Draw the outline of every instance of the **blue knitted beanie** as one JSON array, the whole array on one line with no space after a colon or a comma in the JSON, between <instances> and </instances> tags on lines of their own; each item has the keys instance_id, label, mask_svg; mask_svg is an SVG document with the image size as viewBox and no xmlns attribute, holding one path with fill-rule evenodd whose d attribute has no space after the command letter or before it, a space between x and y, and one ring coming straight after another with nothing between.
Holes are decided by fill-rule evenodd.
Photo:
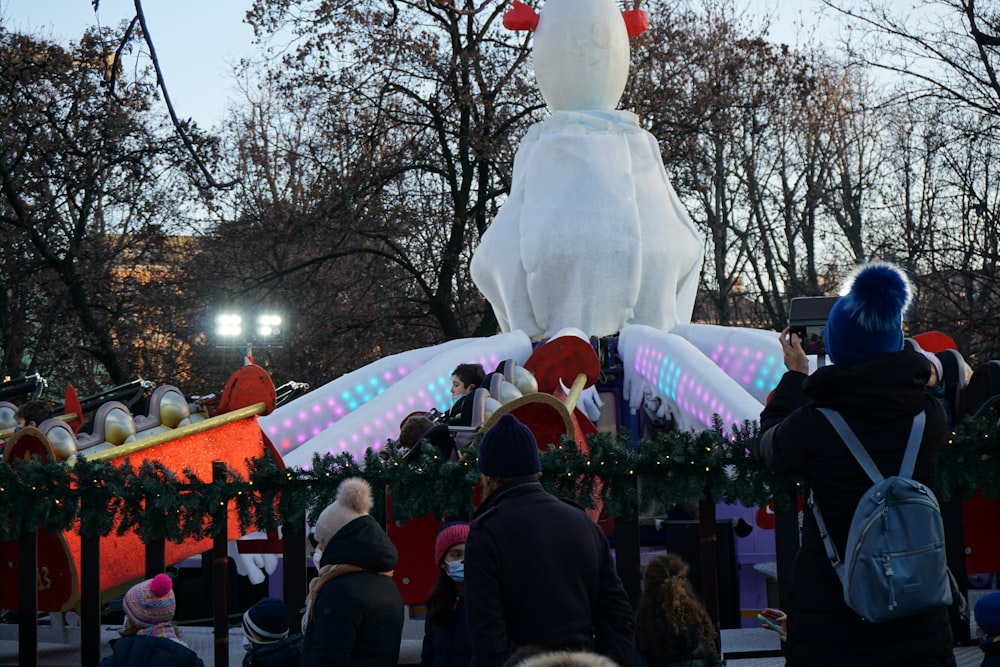
<instances>
[{"instance_id":1,"label":"blue knitted beanie","mask_svg":"<svg viewBox=\"0 0 1000 667\"><path fill-rule=\"evenodd\" d=\"M900 268L886 262L874 262L859 267L850 275L845 283L847 290L834 304L825 327L824 336L827 353L834 364L847 366L863 362L882 354L903 350L902 317L912 298L912 288L906 276Z\"/></svg>"}]
</instances>

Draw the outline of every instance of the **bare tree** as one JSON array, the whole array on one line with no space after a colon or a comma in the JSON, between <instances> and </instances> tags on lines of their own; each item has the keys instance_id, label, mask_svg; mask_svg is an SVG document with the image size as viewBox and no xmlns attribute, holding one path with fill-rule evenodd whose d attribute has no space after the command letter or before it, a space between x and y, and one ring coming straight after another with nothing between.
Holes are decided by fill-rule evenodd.
<instances>
[{"instance_id":1,"label":"bare tree","mask_svg":"<svg viewBox=\"0 0 1000 667\"><path fill-rule=\"evenodd\" d=\"M149 113L149 88L139 79L122 88L119 101L105 94L110 62L101 34L90 32L72 49L0 30L0 225L5 229L2 268L5 373L15 375L31 369L87 389L125 381L135 375L130 346L147 332L136 327L135 312L151 305L151 293L138 289L143 280L136 275L163 250L165 225L183 182L162 174L178 163L176 139L162 134Z\"/></svg>"},{"instance_id":2,"label":"bare tree","mask_svg":"<svg viewBox=\"0 0 1000 667\"><path fill-rule=\"evenodd\" d=\"M469 278L468 264L478 240L507 194L514 148L528 125L539 118L543 107L527 68L527 38L500 27L505 3L434 3L403 1L376 7L356 4L284 2L257 2L248 20L277 53L266 66L247 70L267 92L251 95L251 108L230 128L243 181L234 194L213 197L226 221L215 230L249 253L244 274L225 276L227 289L259 298L296 284L300 298L311 288L331 305L326 330L365 343L367 350L350 347L356 364L368 356L450 338L495 333L497 320ZM295 35L291 45L273 42L289 34ZM240 238L226 229L254 229Z\"/></svg>"},{"instance_id":3,"label":"bare tree","mask_svg":"<svg viewBox=\"0 0 1000 667\"><path fill-rule=\"evenodd\" d=\"M822 294L829 284L828 251L843 235L829 209L839 157L846 159L856 137L846 134L853 103L864 93L846 73L816 52L798 52L767 41L767 26L747 25L729 5L709 4L699 10L674 10L666 3L653 3L654 24L648 36L641 37L626 104L636 110L663 145L664 160L695 221L705 230L708 250L698 317L719 323L780 326L786 321L788 296Z\"/></svg>"}]
</instances>

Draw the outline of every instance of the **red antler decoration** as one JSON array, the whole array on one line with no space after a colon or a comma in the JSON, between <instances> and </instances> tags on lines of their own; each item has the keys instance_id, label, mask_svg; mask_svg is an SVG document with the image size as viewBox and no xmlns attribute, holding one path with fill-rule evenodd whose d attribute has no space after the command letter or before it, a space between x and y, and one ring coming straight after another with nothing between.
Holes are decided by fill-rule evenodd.
<instances>
[{"instance_id":1,"label":"red antler decoration","mask_svg":"<svg viewBox=\"0 0 1000 667\"><path fill-rule=\"evenodd\" d=\"M503 24L505 28L512 30L529 30L533 31L537 26L539 19L539 13L519 0L513 0L511 9L506 12L503 17Z\"/></svg>"},{"instance_id":2,"label":"red antler decoration","mask_svg":"<svg viewBox=\"0 0 1000 667\"><path fill-rule=\"evenodd\" d=\"M628 36L633 37L640 35L648 29L649 25L649 21L645 12L639 8L622 12L626 25Z\"/></svg>"},{"instance_id":3,"label":"red antler decoration","mask_svg":"<svg viewBox=\"0 0 1000 667\"><path fill-rule=\"evenodd\" d=\"M539 13L519 0L513 0L511 9L506 12L503 17L503 26L510 30L535 30L539 21ZM649 23L646 13L639 8L622 12L628 36L633 37L640 35L648 29Z\"/></svg>"}]
</instances>

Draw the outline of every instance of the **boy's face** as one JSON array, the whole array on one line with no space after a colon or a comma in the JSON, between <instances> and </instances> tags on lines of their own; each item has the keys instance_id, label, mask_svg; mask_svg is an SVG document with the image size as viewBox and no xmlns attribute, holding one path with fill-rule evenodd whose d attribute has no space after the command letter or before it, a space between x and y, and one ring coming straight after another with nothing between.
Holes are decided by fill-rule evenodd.
<instances>
[{"instance_id":1,"label":"boy's face","mask_svg":"<svg viewBox=\"0 0 1000 667\"><path fill-rule=\"evenodd\" d=\"M456 375L452 375L452 379L451 394L454 399L465 395L470 391L471 387L462 382Z\"/></svg>"}]
</instances>

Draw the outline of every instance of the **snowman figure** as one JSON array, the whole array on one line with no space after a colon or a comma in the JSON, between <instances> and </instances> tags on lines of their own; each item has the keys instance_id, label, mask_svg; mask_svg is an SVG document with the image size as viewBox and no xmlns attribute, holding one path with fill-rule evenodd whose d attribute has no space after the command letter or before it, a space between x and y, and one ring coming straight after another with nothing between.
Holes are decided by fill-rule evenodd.
<instances>
[{"instance_id":1,"label":"snowman figure","mask_svg":"<svg viewBox=\"0 0 1000 667\"><path fill-rule=\"evenodd\" d=\"M510 196L482 238L471 262L472 279L491 304L503 331L522 330L534 339L546 339L569 326L593 336L615 335L625 324L642 324L666 331L690 321L704 249L702 238L682 206L667 177L655 137L639 126L636 114L615 109L625 88L629 63L629 37L645 30L645 16L639 9L621 14L613 0L547 0L539 13L516 0L504 23L514 29L534 29L533 62L539 88L551 115L530 128L515 155Z\"/></svg>"}]
</instances>

